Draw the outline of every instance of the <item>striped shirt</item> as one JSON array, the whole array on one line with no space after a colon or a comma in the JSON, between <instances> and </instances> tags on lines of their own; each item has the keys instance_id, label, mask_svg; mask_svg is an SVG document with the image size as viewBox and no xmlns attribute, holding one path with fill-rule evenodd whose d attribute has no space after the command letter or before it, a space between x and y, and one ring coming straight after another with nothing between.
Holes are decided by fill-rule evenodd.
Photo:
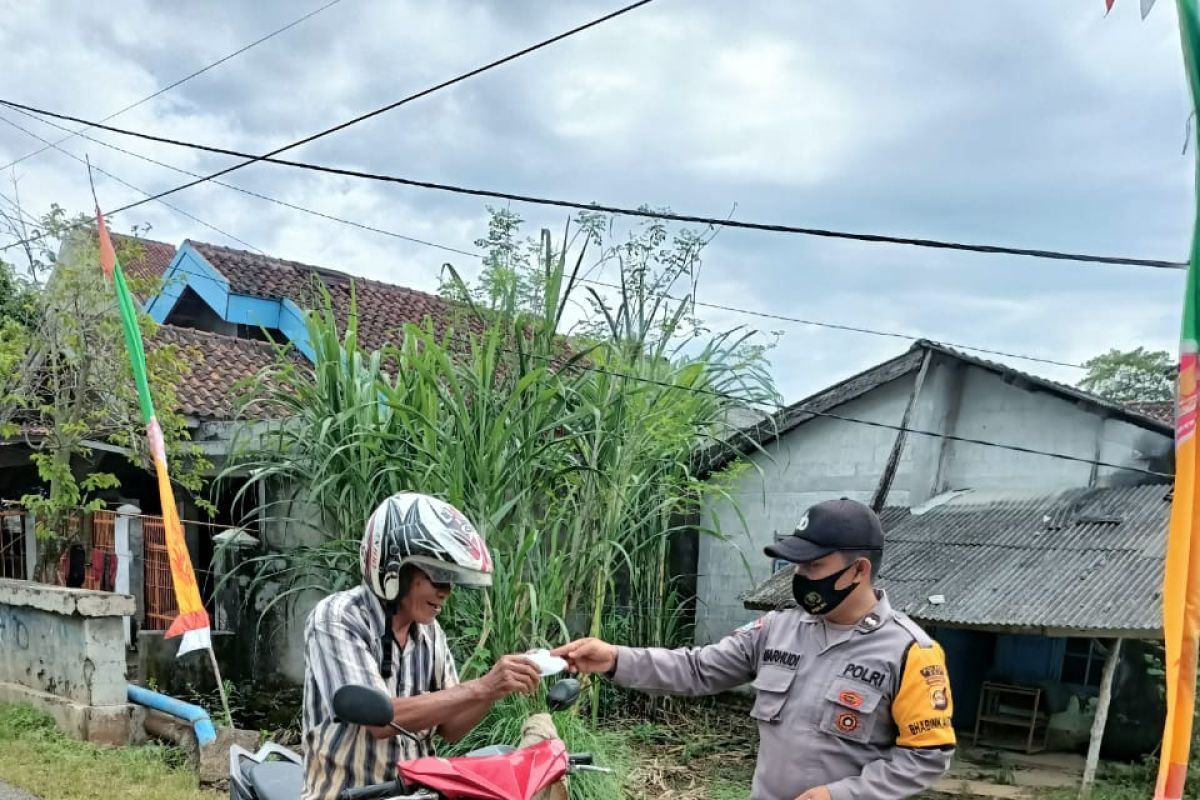
<instances>
[{"instance_id":1,"label":"striped shirt","mask_svg":"<svg viewBox=\"0 0 1200 800\"><path fill-rule=\"evenodd\" d=\"M433 754L432 731L412 731L421 741L420 745L401 734L377 740L363 727L335 721L332 706L334 691L346 684L372 685L394 697L409 697L448 688L459 683L456 670L444 633L436 621L428 626L414 624L402 650L391 638L393 674L387 681L381 676L382 638L386 623L381 603L363 586L331 595L319 602L309 616L305 628L305 670L302 727L305 778L302 800L333 800L344 789L395 780L397 762Z\"/></svg>"}]
</instances>

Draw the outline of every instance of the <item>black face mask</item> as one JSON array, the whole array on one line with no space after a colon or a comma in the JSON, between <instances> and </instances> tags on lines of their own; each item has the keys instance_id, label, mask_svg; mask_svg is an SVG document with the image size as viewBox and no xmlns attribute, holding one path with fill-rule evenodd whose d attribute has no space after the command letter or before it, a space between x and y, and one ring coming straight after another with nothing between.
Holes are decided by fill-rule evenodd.
<instances>
[{"instance_id":1,"label":"black face mask","mask_svg":"<svg viewBox=\"0 0 1200 800\"><path fill-rule=\"evenodd\" d=\"M811 615L825 615L836 609L860 584L855 582L842 589L836 589L835 585L842 576L858 563L854 561L842 570L822 579L808 579L796 573L793 577L792 587L794 597L799 606Z\"/></svg>"}]
</instances>

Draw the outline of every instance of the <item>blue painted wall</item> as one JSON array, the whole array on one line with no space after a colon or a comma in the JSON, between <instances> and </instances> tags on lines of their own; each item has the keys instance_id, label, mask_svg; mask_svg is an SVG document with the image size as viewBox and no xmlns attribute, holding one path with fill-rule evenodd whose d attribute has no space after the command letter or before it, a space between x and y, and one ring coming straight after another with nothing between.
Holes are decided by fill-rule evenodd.
<instances>
[{"instance_id":1,"label":"blue painted wall","mask_svg":"<svg viewBox=\"0 0 1200 800\"><path fill-rule=\"evenodd\" d=\"M1033 684L1042 681L1057 681L1060 677L1066 640L1035 636L1002 635L997 637L995 665L998 679L1019 683Z\"/></svg>"},{"instance_id":2,"label":"blue painted wall","mask_svg":"<svg viewBox=\"0 0 1200 800\"><path fill-rule=\"evenodd\" d=\"M930 627L929 632L942 646L945 652L955 704L954 725L961 731L972 731L976 719L982 684L988 680L1025 685L1038 685L1044 682L1059 680L1066 643L1064 639L1019 635L1002 635L964 630Z\"/></svg>"},{"instance_id":3,"label":"blue painted wall","mask_svg":"<svg viewBox=\"0 0 1200 800\"><path fill-rule=\"evenodd\" d=\"M994 634L965 630L930 628L929 632L944 649L954 702L954 726L961 731L971 731L974 726L983 682L987 680L993 667L996 638Z\"/></svg>"},{"instance_id":4,"label":"blue painted wall","mask_svg":"<svg viewBox=\"0 0 1200 800\"><path fill-rule=\"evenodd\" d=\"M147 313L160 324L166 321L182 295L184 288L190 287L220 318L230 323L279 330L310 362L315 360L315 352L309 340L303 310L287 298L262 298L230 292L228 280L220 273L190 244L184 244L177 252L164 277L164 286L161 292L146 303Z\"/></svg>"}]
</instances>

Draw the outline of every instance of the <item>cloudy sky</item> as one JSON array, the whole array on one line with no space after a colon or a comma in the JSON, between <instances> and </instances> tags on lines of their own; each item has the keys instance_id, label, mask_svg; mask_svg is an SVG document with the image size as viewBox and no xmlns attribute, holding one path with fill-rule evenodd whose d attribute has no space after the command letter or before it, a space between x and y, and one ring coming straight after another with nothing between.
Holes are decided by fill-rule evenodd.
<instances>
[{"instance_id":1,"label":"cloudy sky","mask_svg":"<svg viewBox=\"0 0 1200 800\"><path fill-rule=\"evenodd\" d=\"M302 160L529 194L815 227L1173 260L1185 259L1193 209L1191 154L1181 154L1189 109L1172 2L1160 2L1144 23L1133 0L1121 0L1106 19L1102 0L955 2L657 0L648 7L479 77L295 151ZM1077 363L1112 346L1175 349L1183 279L1180 272L1120 266L1097 266L725 230L705 252L699 300ZM342 0L311 19L113 120L118 126L262 153L413 92L614 9L617 2ZM117 16L109 4L0 0L0 97L92 119L109 115L312 10L324 2L123 3ZM267 253L433 291L447 259L470 272L470 259L306 215L209 184L172 196L172 205ZM325 176L258 163L225 180L284 201L463 250L485 231L486 211L477 199ZM790 401L905 349L907 342L700 309L711 325L783 331L771 358L779 387ZM38 215L54 201L79 212L91 206L80 163L52 149L14 167L23 206ZM184 182L182 175L76 138L61 146L150 193ZM149 222L153 238L246 246L156 203L128 212L114 228ZM183 169L208 173L230 160L104 133L89 134ZM0 165L43 147L4 119L56 142L62 132L0 108ZM114 208L145 196L101 176L101 205ZM564 211L517 206L530 227L562 228ZM1003 358L1021 368L1074 383L1080 371ZM12 174L3 175L0 193L13 197Z\"/></svg>"}]
</instances>

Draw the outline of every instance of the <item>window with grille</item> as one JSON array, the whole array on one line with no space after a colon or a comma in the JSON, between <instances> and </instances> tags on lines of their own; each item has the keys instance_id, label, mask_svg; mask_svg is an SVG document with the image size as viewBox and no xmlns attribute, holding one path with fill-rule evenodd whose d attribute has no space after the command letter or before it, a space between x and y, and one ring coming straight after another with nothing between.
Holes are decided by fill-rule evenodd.
<instances>
[{"instance_id":1,"label":"window with grille","mask_svg":"<svg viewBox=\"0 0 1200 800\"><path fill-rule=\"evenodd\" d=\"M1067 640L1062 665L1060 680L1065 683L1095 688L1099 688L1104 665L1109 650L1099 641L1092 639L1079 639L1073 638Z\"/></svg>"}]
</instances>

